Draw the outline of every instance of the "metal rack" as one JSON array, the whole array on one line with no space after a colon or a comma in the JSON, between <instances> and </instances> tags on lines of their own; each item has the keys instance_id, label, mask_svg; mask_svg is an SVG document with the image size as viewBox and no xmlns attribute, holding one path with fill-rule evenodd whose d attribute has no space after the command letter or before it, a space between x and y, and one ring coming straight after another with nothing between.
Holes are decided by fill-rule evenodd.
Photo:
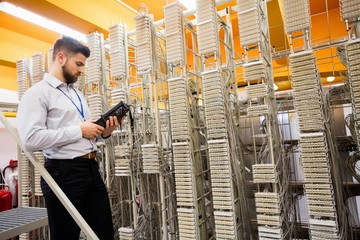
<instances>
[{"instance_id":1,"label":"metal rack","mask_svg":"<svg viewBox=\"0 0 360 240\"><path fill-rule=\"evenodd\" d=\"M45 208L23 207L8 210L0 213L0 239L8 239L41 227L47 226L48 224L47 212Z\"/></svg>"}]
</instances>

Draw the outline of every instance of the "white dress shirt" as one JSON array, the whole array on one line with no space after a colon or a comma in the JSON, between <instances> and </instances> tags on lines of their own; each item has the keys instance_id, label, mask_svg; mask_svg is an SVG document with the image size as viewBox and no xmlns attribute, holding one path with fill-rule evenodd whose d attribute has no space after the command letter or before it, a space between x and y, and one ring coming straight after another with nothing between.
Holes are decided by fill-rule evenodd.
<instances>
[{"instance_id":1,"label":"white dress shirt","mask_svg":"<svg viewBox=\"0 0 360 240\"><path fill-rule=\"evenodd\" d=\"M33 86L23 95L18 108L17 117L17 128L22 143L27 151L32 152L42 150L46 158L55 159L72 159L96 150L95 139L91 140L83 138L80 126L84 121L91 119L89 108L83 95L80 91L74 89L72 84L66 84L49 74L45 74L44 79ZM81 109L83 109L84 119L82 116Z\"/></svg>"}]
</instances>

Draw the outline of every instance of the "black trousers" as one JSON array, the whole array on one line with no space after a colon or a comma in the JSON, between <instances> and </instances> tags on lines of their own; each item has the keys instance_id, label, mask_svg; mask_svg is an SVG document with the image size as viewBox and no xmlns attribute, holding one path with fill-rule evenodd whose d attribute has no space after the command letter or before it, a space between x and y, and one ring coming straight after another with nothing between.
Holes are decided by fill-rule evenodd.
<instances>
[{"instance_id":1,"label":"black trousers","mask_svg":"<svg viewBox=\"0 0 360 240\"><path fill-rule=\"evenodd\" d=\"M93 159L76 158L64 160L46 159L45 166L47 170L57 183L98 237L102 240L114 240L114 233L111 212L107 191L104 183L100 175L98 163ZM47 210L50 230L50 240L79 240L80 228L55 195L45 181L41 178L41 187L45 198L45 202Z\"/></svg>"}]
</instances>

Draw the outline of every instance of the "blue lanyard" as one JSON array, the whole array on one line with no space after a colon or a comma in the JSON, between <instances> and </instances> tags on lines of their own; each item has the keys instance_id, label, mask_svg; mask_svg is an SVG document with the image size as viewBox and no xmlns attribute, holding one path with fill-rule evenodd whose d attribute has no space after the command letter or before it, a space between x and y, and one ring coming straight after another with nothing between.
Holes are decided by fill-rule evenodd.
<instances>
[{"instance_id":1,"label":"blue lanyard","mask_svg":"<svg viewBox=\"0 0 360 240\"><path fill-rule=\"evenodd\" d=\"M84 112L82 102L80 97L77 92L74 88L72 88L75 92L80 102L81 109L81 111L72 99L62 90L58 87L56 88L61 91L72 103L76 108L83 118L85 122Z\"/></svg>"}]
</instances>

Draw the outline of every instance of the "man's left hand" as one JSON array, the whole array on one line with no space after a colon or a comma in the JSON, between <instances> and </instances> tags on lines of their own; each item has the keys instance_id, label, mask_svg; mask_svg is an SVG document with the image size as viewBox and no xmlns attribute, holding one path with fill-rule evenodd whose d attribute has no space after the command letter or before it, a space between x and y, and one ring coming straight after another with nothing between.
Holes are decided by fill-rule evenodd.
<instances>
[{"instance_id":1,"label":"man's left hand","mask_svg":"<svg viewBox=\"0 0 360 240\"><path fill-rule=\"evenodd\" d=\"M120 125L118 120L116 116L110 116L108 120L106 122L106 126L102 134L102 137L105 138L109 137L114 130ZM121 120L123 120L122 118Z\"/></svg>"}]
</instances>

